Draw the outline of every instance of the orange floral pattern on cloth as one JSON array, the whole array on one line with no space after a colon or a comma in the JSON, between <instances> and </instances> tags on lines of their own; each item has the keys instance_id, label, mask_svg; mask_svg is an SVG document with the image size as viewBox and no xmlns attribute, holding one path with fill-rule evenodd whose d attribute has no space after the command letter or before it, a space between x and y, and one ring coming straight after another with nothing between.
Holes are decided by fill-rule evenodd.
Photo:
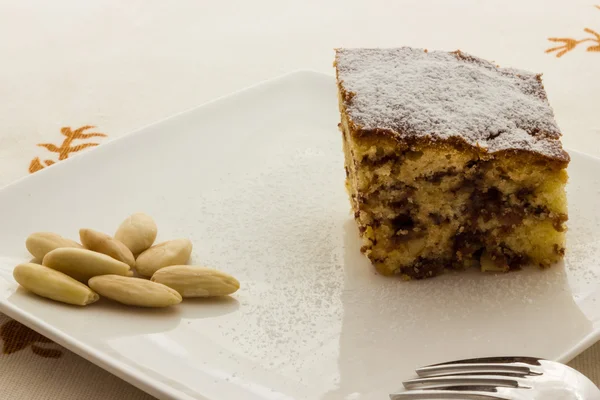
<instances>
[{"instance_id":1,"label":"orange floral pattern on cloth","mask_svg":"<svg viewBox=\"0 0 600 400\"><path fill-rule=\"evenodd\" d=\"M62 350L43 346L41 344L55 343L49 339L14 320L9 320L0 327L0 337L3 341L3 346L2 353L8 355L23 350L30 347L33 353L44 358L60 358L63 354Z\"/></svg>"},{"instance_id":2,"label":"orange floral pattern on cloth","mask_svg":"<svg viewBox=\"0 0 600 400\"><path fill-rule=\"evenodd\" d=\"M554 37L547 39L550 41L556 43L563 43L559 46L553 47L546 50L545 53L551 53L556 52L556 57L561 57L565 54L575 49L579 44L586 43L592 43L592 45L588 46L587 49L588 52L600 52L600 34L596 31L589 28L585 28L584 30L588 35L588 37L579 40L571 38L558 38ZM600 10L600 6L594 6Z\"/></svg>"},{"instance_id":3,"label":"orange floral pattern on cloth","mask_svg":"<svg viewBox=\"0 0 600 400\"><path fill-rule=\"evenodd\" d=\"M83 133L85 131L96 127L90 125L86 125L74 130L69 127L65 127L61 128L61 134L65 136L65 138L60 146L50 143L41 143L37 145L45 148L49 151L58 154L58 161L68 158L70 153L75 153L90 147L94 147L99 145L99 143L91 142L74 145L72 145L73 140L89 139L95 137L106 137L107 135L103 133L94 132L90 133ZM32 173L36 172L48 166L54 165L55 161L51 159L39 160L41 158L37 157L30 162L29 168L29 172Z\"/></svg>"}]
</instances>

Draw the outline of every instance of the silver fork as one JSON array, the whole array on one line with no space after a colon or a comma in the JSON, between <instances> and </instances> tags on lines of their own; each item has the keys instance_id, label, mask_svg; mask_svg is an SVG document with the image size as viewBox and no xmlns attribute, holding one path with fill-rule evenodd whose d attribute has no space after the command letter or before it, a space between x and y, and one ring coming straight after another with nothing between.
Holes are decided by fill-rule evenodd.
<instances>
[{"instance_id":1,"label":"silver fork","mask_svg":"<svg viewBox=\"0 0 600 400\"><path fill-rule=\"evenodd\" d=\"M543 400L600 400L600 391L587 377L566 365L542 359L529 357L491 357L462 360L428 366L417 369L418 378L402 382L406 390L390 394L390 400Z\"/></svg>"}]
</instances>

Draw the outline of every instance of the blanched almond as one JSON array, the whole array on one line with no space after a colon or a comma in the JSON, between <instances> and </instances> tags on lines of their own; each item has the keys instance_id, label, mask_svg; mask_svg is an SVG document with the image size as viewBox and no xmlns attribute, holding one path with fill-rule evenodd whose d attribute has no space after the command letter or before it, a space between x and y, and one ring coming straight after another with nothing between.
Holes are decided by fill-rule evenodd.
<instances>
[{"instance_id":1,"label":"blanched almond","mask_svg":"<svg viewBox=\"0 0 600 400\"><path fill-rule=\"evenodd\" d=\"M38 260L42 260L47 253L58 248L70 247L75 248L81 248L82 246L78 243L72 240L63 237L55 233L47 232L37 232L30 235L26 240L26 246L29 252Z\"/></svg>"},{"instance_id":2,"label":"blanched almond","mask_svg":"<svg viewBox=\"0 0 600 400\"><path fill-rule=\"evenodd\" d=\"M115 239L126 245L135 256L136 256L151 247L155 240L157 235L157 226L153 219L149 216L143 213L135 213L122 222L115 234Z\"/></svg>"},{"instance_id":3,"label":"blanched almond","mask_svg":"<svg viewBox=\"0 0 600 400\"><path fill-rule=\"evenodd\" d=\"M157 271L162 268L169 266L185 264L189 260L192 249L192 244L190 240L186 239L176 239L153 246L139 255L136 261L136 269L139 274L143 276L150 277Z\"/></svg>"},{"instance_id":4,"label":"blanched almond","mask_svg":"<svg viewBox=\"0 0 600 400\"><path fill-rule=\"evenodd\" d=\"M115 259L123 262L127 264L131 267L135 267L135 260L133 255L129 248L119 241L104 233L90 229L80 229L79 233L82 244L87 249L107 255Z\"/></svg>"},{"instance_id":5,"label":"blanched almond","mask_svg":"<svg viewBox=\"0 0 600 400\"><path fill-rule=\"evenodd\" d=\"M59 248L48 253L43 260L43 265L53 269L64 273L81 282L86 282L94 276L111 274L131 276L132 273L128 265L109 256L86 249L66 248Z\"/></svg>"},{"instance_id":6,"label":"blanched almond","mask_svg":"<svg viewBox=\"0 0 600 400\"><path fill-rule=\"evenodd\" d=\"M223 296L231 294L235 292L239 289L240 285L238 280L232 276L220 271L209 268L198 266L176 265L163 268L159 270L152 276L151 280L165 285L174 289L184 297L202 297Z\"/></svg>"},{"instance_id":7,"label":"blanched almond","mask_svg":"<svg viewBox=\"0 0 600 400\"><path fill-rule=\"evenodd\" d=\"M105 275L92 278L88 281L89 286L103 296L123 304L144 307L164 307L177 304L182 301L181 295L176 291L164 285L143 279L113 275Z\"/></svg>"},{"instance_id":8,"label":"blanched almond","mask_svg":"<svg viewBox=\"0 0 600 400\"><path fill-rule=\"evenodd\" d=\"M41 265L30 263L25 263L15 267L13 271L13 275L16 281L26 289L40 296L64 303L83 306L94 302L98 300L99 296L87 286L64 274L55 270Z\"/></svg>"}]
</instances>

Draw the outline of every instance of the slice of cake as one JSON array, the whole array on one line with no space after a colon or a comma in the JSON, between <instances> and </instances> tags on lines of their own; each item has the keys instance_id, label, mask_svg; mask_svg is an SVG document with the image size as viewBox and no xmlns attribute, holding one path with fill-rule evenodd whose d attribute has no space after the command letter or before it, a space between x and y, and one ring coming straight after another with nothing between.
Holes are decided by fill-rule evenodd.
<instances>
[{"instance_id":1,"label":"slice of cake","mask_svg":"<svg viewBox=\"0 0 600 400\"><path fill-rule=\"evenodd\" d=\"M566 168L570 159L560 143L561 134L546 96L539 74L497 66L489 62L458 51L449 53L404 47L392 49L337 49L335 62L339 95L347 187L355 217L363 242L362 250L382 275L400 274L405 278L425 278L440 274L445 268L459 269L480 265L482 270L505 271L527 264L536 264L545 267L561 259L565 251L565 223L567 216L565 186L567 179Z\"/></svg>"}]
</instances>

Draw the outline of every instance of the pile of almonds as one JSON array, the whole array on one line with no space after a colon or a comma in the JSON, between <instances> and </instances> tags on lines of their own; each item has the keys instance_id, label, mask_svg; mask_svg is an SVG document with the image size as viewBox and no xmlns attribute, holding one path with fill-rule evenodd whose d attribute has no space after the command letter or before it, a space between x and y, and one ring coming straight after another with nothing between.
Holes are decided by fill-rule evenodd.
<instances>
[{"instance_id":1,"label":"pile of almonds","mask_svg":"<svg viewBox=\"0 0 600 400\"><path fill-rule=\"evenodd\" d=\"M210 268L186 265L192 252L192 243L187 239L177 239L153 245L157 235L157 226L152 218L142 213L136 213L127 218L119 227L114 237L91 229L80 229L80 244L54 233L40 232L30 235L26 241L27 249L41 264L31 262L18 265L14 268L13 275L16 281L26 289L40 296L62 302L81 306L94 303L102 296L126 305L146 307L164 307L180 303L183 298L198 297L225 296L233 293L239 289L239 282L232 276ZM150 280L134 277L133 267L139 276Z\"/></svg>"}]
</instances>

